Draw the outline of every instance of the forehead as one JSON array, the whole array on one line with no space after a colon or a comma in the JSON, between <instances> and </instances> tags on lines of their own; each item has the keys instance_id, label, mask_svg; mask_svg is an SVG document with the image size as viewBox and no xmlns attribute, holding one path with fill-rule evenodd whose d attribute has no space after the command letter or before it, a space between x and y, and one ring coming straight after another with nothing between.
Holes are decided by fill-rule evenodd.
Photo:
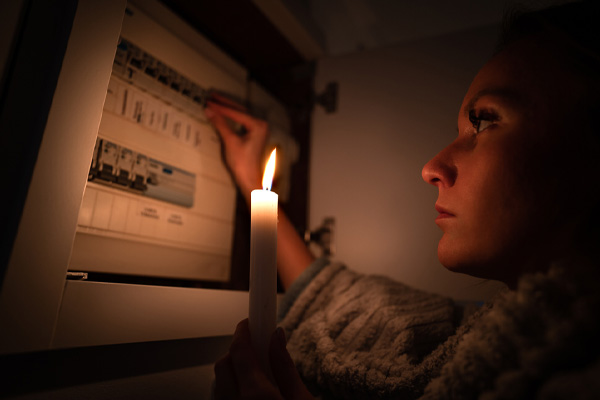
<instances>
[{"instance_id":1,"label":"forehead","mask_svg":"<svg viewBox=\"0 0 600 400\"><path fill-rule=\"evenodd\" d=\"M505 99L519 102L521 106L529 107L550 112L555 112L557 108L564 108L567 102L573 103L575 98L582 91L574 89L580 86L575 78L564 66L558 56L557 51L543 45L533 39L524 39L513 44L493 57L479 72L474 79L463 102L463 108L468 108L480 97L486 94L493 94Z\"/></svg>"},{"instance_id":2,"label":"forehead","mask_svg":"<svg viewBox=\"0 0 600 400\"><path fill-rule=\"evenodd\" d=\"M527 107L528 105L527 99L523 97L523 93L520 91L513 88L496 84L485 87L469 96L466 97L462 109L464 115L468 116L470 110L472 110L479 101L483 98L491 97L506 106L514 109Z\"/></svg>"}]
</instances>

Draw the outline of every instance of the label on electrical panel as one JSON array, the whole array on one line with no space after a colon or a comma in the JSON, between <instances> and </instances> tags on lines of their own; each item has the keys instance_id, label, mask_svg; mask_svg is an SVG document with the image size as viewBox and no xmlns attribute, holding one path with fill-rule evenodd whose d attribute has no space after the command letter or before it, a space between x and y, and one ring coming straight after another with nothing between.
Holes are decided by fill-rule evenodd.
<instances>
[{"instance_id":1,"label":"label on electrical panel","mask_svg":"<svg viewBox=\"0 0 600 400\"><path fill-rule=\"evenodd\" d=\"M195 186L195 174L186 171L161 162L154 159L149 159L148 166L148 173L146 195L157 199L189 207L193 207L193 198Z\"/></svg>"},{"instance_id":2,"label":"label on electrical panel","mask_svg":"<svg viewBox=\"0 0 600 400\"><path fill-rule=\"evenodd\" d=\"M90 170L89 179L117 188L137 193L146 196L186 207L192 207L194 203L194 197L196 176L192 173L165 163L111 142L105 139L98 138L94 156L94 161Z\"/></svg>"}]
</instances>

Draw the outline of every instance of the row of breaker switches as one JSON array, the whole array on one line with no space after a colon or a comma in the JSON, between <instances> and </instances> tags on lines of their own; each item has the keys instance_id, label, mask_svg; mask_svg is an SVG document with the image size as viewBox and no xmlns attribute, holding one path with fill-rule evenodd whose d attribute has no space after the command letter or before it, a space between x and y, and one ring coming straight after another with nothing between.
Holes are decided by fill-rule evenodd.
<instances>
[{"instance_id":1,"label":"row of breaker switches","mask_svg":"<svg viewBox=\"0 0 600 400\"><path fill-rule=\"evenodd\" d=\"M128 81L135 78L134 75L141 74L145 77L160 83L162 87L168 87L170 91L186 98L200 106L204 106L206 97L206 90L182 75L175 70L144 51L132 43L121 37L117 49L113 66L113 73Z\"/></svg>"},{"instance_id":2,"label":"row of breaker switches","mask_svg":"<svg viewBox=\"0 0 600 400\"><path fill-rule=\"evenodd\" d=\"M143 192L147 189L148 168L148 158L144 155L118 145L105 139L97 138L88 179L89 180L99 179L106 182L111 182L116 184Z\"/></svg>"}]
</instances>

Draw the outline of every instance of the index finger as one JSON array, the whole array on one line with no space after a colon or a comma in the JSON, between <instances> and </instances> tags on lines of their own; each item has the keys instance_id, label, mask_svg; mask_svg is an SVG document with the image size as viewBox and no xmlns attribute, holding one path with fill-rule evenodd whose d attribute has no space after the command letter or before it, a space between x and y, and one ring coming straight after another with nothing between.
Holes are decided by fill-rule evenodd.
<instances>
[{"instance_id":1,"label":"index finger","mask_svg":"<svg viewBox=\"0 0 600 400\"><path fill-rule=\"evenodd\" d=\"M227 107L235 109L242 111L246 111L246 107L239 103L227 97L222 95L215 91L212 91L209 96L207 101L226 106Z\"/></svg>"},{"instance_id":2,"label":"index finger","mask_svg":"<svg viewBox=\"0 0 600 400\"><path fill-rule=\"evenodd\" d=\"M215 112L220 114L233 120L236 122L240 123L249 129L266 127L266 122L255 118L243 112L212 102L208 101L206 106Z\"/></svg>"},{"instance_id":3,"label":"index finger","mask_svg":"<svg viewBox=\"0 0 600 400\"><path fill-rule=\"evenodd\" d=\"M261 375L265 375L260 366L257 355L251 343L248 318L238 323L230 349L230 353L236 377L241 388L256 386L257 378Z\"/></svg>"},{"instance_id":4,"label":"index finger","mask_svg":"<svg viewBox=\"0 0 600 400\"><path fill-rule=\"evenodd\" d=\"M213 389L214 389L214 395L216 399L230 399L234 398L238 395L237 390L238 386L235 377L234 371L230 354L228 354L216 362L214 366L215 378Z\"/></svg>"}]
</instances>

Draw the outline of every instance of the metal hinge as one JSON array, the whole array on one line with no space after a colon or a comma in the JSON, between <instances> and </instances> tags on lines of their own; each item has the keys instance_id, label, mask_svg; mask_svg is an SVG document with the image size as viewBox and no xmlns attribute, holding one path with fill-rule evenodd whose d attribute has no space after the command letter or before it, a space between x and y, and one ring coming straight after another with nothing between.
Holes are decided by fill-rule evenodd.
<instances>
[{"instance_id":1,"label":"metal hinge","mask_svg":"<svg viewBox=\"0 0 600 400\"><path fill-rule=\"evenodd\" d=\"M318 104L324 107L326 113L332 113L337 110L338 96L338 92L339 86L338 82L329 82L323 92L319 94L314 94L314 104Z\"/></svg>"},{"instance_id":2,"label":"metal hinge","mask_svg":"<svg viewBox=\"0 0 600 400\"><path fill-rule=\"evenodd\" d=\"M322 251L322 257L332 257L335 253L334 235L335 231L335 218L331 217L325 217L321 226L316 229L317 230L311 231L307 230L304 236L304 240L306 244L315 243Z\"/></svg>"}]
</instances>

